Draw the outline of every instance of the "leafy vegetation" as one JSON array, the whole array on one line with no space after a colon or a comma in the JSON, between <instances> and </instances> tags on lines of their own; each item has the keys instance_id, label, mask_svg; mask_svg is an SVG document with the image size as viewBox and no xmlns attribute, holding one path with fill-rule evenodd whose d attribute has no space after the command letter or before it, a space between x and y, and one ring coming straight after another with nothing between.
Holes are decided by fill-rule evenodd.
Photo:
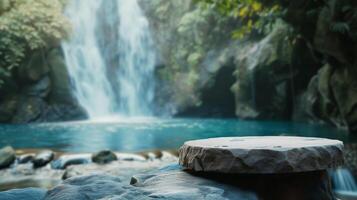
<instances>
[{"instance_id":1,"label":"leafy vegetation","mask_svg":"<svg viewBox=\"0 0 357 200\"><path fill-rule=\"evenodd\" d=\"M278 1L272 0L268 2L261 0L195 0L204 8L211 7L216 8L219 12L223 14L237 19L241 21L242 26L233 31L232 36L237 39L240 39L253 32L257 32L259 34L263 34L270 31L272 26L274 23L276 18L282 13L282 9Z\"/></svg>"},{"instance_id":2,"label":"leafy vegetation","mask_svg":"<svg viewBox=\"0 0 357 200\"><path fill-rule=\"evenodd\" d=\"M3 77L11 75L11 71L15 68L20 67L28 55L39 49L50 47L58 43L61 39L65 37L69 27L69 23L62 13L65 2L64 0L1 0L0 3L0 87L3 82Z\"/></svg>"}]
</instances>

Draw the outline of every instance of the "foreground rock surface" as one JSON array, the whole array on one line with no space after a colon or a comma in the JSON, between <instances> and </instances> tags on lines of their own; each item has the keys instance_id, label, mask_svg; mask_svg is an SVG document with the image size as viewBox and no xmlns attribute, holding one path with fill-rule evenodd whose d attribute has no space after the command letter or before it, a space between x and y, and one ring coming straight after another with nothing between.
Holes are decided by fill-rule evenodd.
<instances>
[{"instance_id":1,"label":"foreground rock surface","mask_svg":"<svg viewBox=\"0 0 357 200\"><path fill-rule=\"evenodd\" d=\"M46 200L85 199L119 199L123 200L140 199L190 200L294 200L298 199L321 200L330 200L334 199L330 186L327 173L323 171L299 174L281 175L237 175L207 174L192 174L182 170L178 165L174 164L161 169L134 176L129 184L126 180L113 176L102 174L91 175L71 178L65 181L60 185L48 191L44 199Z\"/></svg>"},{"instance_id":2,"label":"foreground rock surface","mask_svg":"<svg viewBox=\"0 0 357 200\"><path fill-rule=\"evenodd\" d=\"M339 141L333 140L314 138L288 137L239 137L237 138L220 138L200 140L186 142L180 150L180 164L188 169L196 171L228 173L253 174L266 174L291 173L315 171L324 170L337 167L343 164L343 143Z\"/></svg>"},{"instance_id":3,"label":"foreground rock surface","mask_svg":"<svg viewBox=\"0 0 357 200\"><path fill-rule=\"evenodd\" d=\"M43 189L35 188L29 188L25 189L16 189L7 191L0 194L0 200L42 200L46 194L47 190Z\"/></svg>"}]
</instances>

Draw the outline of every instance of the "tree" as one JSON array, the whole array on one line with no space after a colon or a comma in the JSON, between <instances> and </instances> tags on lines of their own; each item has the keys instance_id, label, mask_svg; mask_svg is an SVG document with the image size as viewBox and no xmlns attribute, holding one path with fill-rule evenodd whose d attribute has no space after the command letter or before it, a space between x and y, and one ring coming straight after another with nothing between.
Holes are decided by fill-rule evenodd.
<instances>
[{"instance_id":1,"label":"tree","mask_svg":"<svg viewBox=\"0 0 357 200\"><path fill-rule=\"evenodd\" d=\"M69 27L69 23L63 14L64 0L1 0L0 3L0 87L3 82L4 76L10 76L13 69L20 66L30 53L39 49L48 48L57 44L61 39L65 37Z\"/></svg>"},{"instance_id":2,"label":"tree","mask_svg":"<svg viewBox=\"0 0 357 200\"><path fill-rule=\"evenodd\" d=\"M236 19L241 21L242 26L239 27L232 33L234 38L240 39L248 35L254 31L257 31L260 35L270 30L271 26L274 22L277 17L281 14L282 10L278 0L269 0L271 1L263 0L196 0L197 3L204 8L208 6L216 8L219 12L225 15L236 18Z\"/></svg>"}]
</instances>

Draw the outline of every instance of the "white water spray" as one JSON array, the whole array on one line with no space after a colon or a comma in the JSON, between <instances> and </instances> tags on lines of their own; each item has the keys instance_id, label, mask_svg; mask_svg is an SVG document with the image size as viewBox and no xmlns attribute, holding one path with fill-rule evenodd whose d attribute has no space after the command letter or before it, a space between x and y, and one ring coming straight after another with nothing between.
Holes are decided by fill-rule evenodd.
<instances>
[{"instance_id":1,"label":"white water spray","mask_svg":"<svg viewBox=\"0 0 357 200\"><path fill-rule=\"evenodd\" d=\"M62 44L69 73L72 81L74 93L79 102L87 112L90 119L111 118L120 116L125 117L140 117L153 115L152 103L154 96L154 82L155 54L153 42L150 34L148 21L143 14L138 4L137 0L72 0L66 11L66 14L72 22L73 27L72 34L69 40Z\"/></svg>"}]
</instances>

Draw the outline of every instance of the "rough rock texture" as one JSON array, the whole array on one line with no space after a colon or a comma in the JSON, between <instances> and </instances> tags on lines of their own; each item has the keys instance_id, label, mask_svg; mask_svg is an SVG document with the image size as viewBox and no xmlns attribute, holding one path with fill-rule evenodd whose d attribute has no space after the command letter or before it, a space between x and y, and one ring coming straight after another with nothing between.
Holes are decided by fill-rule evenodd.
<instances>
[{"instance_id":1,"label":"rough rock texture","mask_svg":"<svg viewBox=\"0 0 357 200\"><path fill-rule=\"evenodd\" d=\"M346 168L350 170L355 177L357 177L357 144L355 143L351 144L349 144L345 145L344 155L345 159L345 164Z\"/></svg>"},{"instance_id":2,"label":"rough rock texture","mask_svg":"<svg viewBox=\"0 0 357 200\"><path fill-rule=\"evenodd\" d=\"M74 98L71 92L69 78L60 48L49 49L37 51L27 57L28 58L13 75L11 80L6 81L0 90L0 122L5 123L19 123L42 122L65 121L82 119L85 117L85 113Z\"/></svg>"},{"instance_id":3,"label":"rough rock texture","mask_svg":"<svg viewBox=\"0 0 357 200\"><path fill-rule=\"evenodd\" d=\"M192 0L173 1L159 0L140 0L141 3L151 25L160 60L157 68L157 83L156 97L157 109L160 114L164 113L182 116L234 116L234 97L229 88L233 85L234 79L233 75L234 67L231 61L234 44L230 45L231 39L231 31L238 22L231 18L225 18L214 9L200 10Z\"/></svg>"},{"instance_id":4,"label":"rough rock texture","mask_svg":"<svg viewBox=\"0 0 357 200\"><path fill-rule=\"evenodd\" d=\"M143 194L136 191L131 187L125 185L119 178L107 175L98 175L83 176L71 179L66 180L60 185L48 191L44 199L45 200L65 200L74 199L78 200L93 199L121 199L126 200L133 199L137 199L143 196Z\"/></svg>"},{"instance_id":5,"label":"rough rock texture","mask_svg":"<svg viewBox=\"0 0 357 200\"><path fill-rule=\"evenodd\" d=\"M47 191L48 190L36 188L28 188L26 189L17 189L11 190L4 192L0 192L0 200L42 200L44 197Z\"/></svg>"},{"instance_id":6,"label":"rough rock texture","mask_svg":"<svg viewBox=\"0 0 357 200\"><path fill-rule=\"evenodd\" d=\"M193 174L183 171L177 164L173 164L158 170L151 171L138 175L133 176L130 183L117 177L103 174L99 174L70 178L60 185L50 190L46 195L45 200L84 199L143 199L182 200L256 200L260 199L265 200L300 200L304 199L315 200L334 200L326 170L322 171L298 174L272 175L233 175L211 174Z\"/></svg>"},{"instance_id":7,"label":"rough rock texture","mask_svg":"<svg viewBox=\"0 0 357 200\"><path fill-rule=\"evenodd\" d=\"M251 174L268 174L291 173L315 171L324 170L337 167L343 164L343 143L339 141L333 140L314 138L286 137L237 137L233 138L219 138L191 141L185 143L180 149L180 164L188 169L199 172L213 172L228 173Z\"/></svg>"},{"instance_id":8,"label":"rough rock texture","mask_svg":"<svg viewBox=\"0 0 357 200\"><path fill-rule=\"evenodd\" d=\"M9 147L5 147L1 149L0 150L0 169L8 167L14 162L16 157L15 156L15 152L13 148L8 146Z\"/></svg>"}]
</instances>

